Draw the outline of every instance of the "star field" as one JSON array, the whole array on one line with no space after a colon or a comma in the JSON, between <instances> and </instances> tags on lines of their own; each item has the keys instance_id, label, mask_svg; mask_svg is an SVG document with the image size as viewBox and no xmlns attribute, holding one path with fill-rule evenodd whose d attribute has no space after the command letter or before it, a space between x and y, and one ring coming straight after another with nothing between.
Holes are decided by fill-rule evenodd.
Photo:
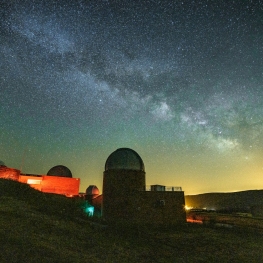
<instances>
[{"instance_id":1,"label":"star field","mask_svg":"<svg viewBox=\"0 0 263 263\"><path fill-rule=\"evenodd\" d=\"M96 184L101 191L102 176L106 159L116 148L129 147L138 152L145 164L147 184L181 185L186 194L220 191L233 191L251 189L262 189L263 183L263 12L263 2L250 0L239 1L105 1L9 1L1 0L0 8L0 160L8 166L20 169L26 173L45 174L52 167L59 164L67 166L75 176L81 178L81 191L85 190L90 184Z\"/></svg>"}]
</instances>

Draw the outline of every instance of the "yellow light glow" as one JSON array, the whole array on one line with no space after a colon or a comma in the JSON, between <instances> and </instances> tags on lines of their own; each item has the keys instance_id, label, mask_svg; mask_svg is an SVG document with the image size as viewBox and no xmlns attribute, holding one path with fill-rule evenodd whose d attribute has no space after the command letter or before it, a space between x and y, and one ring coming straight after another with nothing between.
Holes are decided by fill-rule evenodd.
<instances>
[{"instance_id":1,"label":"yellow light glow","mask_svg":"<svg viewBox=\"0 0 263 263\"><path fill-rule=\"evenodd\" d=\"M193 208L194 207L190 207L186 205L185 204L185 208L184 206L185 210L189 210Z\"/></svg>"}]
</instances>

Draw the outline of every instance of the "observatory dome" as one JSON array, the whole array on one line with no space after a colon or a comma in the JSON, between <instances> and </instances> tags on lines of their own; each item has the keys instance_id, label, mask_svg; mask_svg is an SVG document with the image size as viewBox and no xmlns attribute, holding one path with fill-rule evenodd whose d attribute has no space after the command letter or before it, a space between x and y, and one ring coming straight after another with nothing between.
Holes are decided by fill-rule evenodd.
<instances>
[{"instance_id":1,"label":"observatory dome","mask_svg":"<svg viewBox=\"0 0 263 263\"><path fill-rule=\"evenodd\" d=\"M48 171L47 175L52 176L56 176L67 177L72 178L72 174L70 170L66 167L62 165L58 165L53 167Z\"/></svg>"},{"instance_id":2,"label":"observatory dome","mask_svg":"<svg viewBox=\"0 0 263 263\"><path fill-rule=\"evenodd\" d=\"M107 159L105 165L105 171L110 170L131 170L144 171L144 164L141 158L138 153L131 149L127 148L120 148L118 149L112 153L110 155Z\"/></svg>"},{"instance_id":3,"label":"observatory dome","mask_svg":"<svg viewBox=\"0 0 263 263\"><path fill-rule=\"evenodd\" d=\"M99 188L98 190L97 186L93 185L90 185L86 190L86 195L99 195Z\"/></svg>"}]
</instances>

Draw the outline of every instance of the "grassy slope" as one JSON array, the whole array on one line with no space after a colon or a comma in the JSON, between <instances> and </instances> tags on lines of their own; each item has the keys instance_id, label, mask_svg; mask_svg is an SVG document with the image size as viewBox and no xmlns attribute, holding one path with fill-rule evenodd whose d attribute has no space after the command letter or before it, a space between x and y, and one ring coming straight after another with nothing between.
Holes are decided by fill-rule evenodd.
<instances>
[{"instance_id":1,"label":"grassy slope","mask_svg":"<svg viewBox=\"0 0 263 263\"><path fill-rule=\"evenodd\" d=\"M92 224L90 220L84 216L79 208L80 203L72 199L68 199L61 196L43 194L26 185L10 181L0 180L0 262L104 262L234 262L263 262L263 251L261 251L263 240L263 236L254 231L214 228L195 225L187 225L163 229L153 229L145 227L134 228L125 226L125 228L115 227L102 228Z\"/></svg>"}]
</instances>

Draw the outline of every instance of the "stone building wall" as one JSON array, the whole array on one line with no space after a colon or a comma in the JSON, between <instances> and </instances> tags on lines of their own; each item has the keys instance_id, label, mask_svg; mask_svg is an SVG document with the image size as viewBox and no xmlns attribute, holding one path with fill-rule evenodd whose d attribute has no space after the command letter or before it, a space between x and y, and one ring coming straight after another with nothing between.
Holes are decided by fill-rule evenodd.
<instances>
[{"instance_id":1,"label":"stone building wall","mask_svg":"<svg viewBox=\"0 0 263 263\"><path fill-rule=\"evenodd\" d=\"M136 207L136 215L135 217L138 222L148 223L155 224L169 224L186 223L186 215L184 207L185 203L184 196L184 191L173 192L157 191L159 192L153 191L145 192L139 192L138 197L135 203Z\"/></svg>"},{"instance_id":2,"label":"stone building wall","mask_svg":"<svg viewBox=\"0 0 263 263\"><path fill-rule=\"evenodd\" d=\"M121 219L129 219L134 214L134 210L133 205L135 194L139 191L143 191L145 188L145 172L141 171L129 170L109 170L104 172L103 185L103 191L102 214L104 219L108 221L113 221Z\"/></svg>"}]
</instances>

